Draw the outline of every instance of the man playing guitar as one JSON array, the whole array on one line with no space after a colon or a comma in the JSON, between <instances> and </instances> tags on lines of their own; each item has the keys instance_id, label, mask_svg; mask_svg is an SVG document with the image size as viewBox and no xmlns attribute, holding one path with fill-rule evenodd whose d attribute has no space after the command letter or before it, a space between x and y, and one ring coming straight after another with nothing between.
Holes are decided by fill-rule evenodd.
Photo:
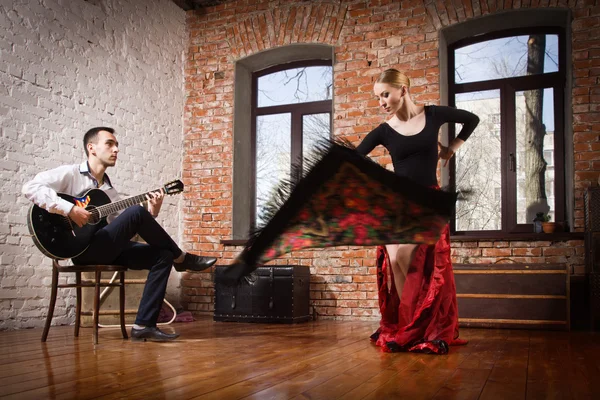
<instances>
[{"instance_id":1,"label":"man playing guitar","mask_svg":"<svg viewBox=\"0 0 600 400\"><path fill-rule=\"evenodd\" d=\"M108 224L104 223L92 236L88 247L81 253L71 259L76 264L118 264L133 269L150 269L140 303L135 323L131 332L132 340L170 341L177 338L179 334L168 334L159 330L156 325L165 294L172 265L178 271L201 271L210 267L216 262L216 258L199 256L184 252L173 240L154 218L158 215L164 199L163 190L146 194L148 209L138 205L130 206L118 215L113 214L108 217ZM88 159L79 165L67 165L37 174L34 179L24 184L22 191L25 196L37 206L53 214L59 214L69 219L71 223L81 227L92 221L92 213L84 208L87 204L76 201L74 204L60 197L59 192L76 197L92 189L100 189L109 197L111 202L119 201L119 195L105 171L116 164L119 147L112 128L97 127L89 130L85 135L83 141L86 154ZM137 233L147 243L141 243L130 241Z\"/></svg>"}]
</instances>

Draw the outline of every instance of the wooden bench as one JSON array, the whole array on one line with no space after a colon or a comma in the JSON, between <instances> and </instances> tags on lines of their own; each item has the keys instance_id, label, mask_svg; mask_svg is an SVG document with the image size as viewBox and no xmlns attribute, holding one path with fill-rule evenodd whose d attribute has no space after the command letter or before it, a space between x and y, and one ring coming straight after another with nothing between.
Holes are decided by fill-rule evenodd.
<instances>
[{"instance_id":1,"label":"wooden bench","mask_svg":"<svg viewBox=\"0 0 600 400\"><path fill-rule=\"evenodd\" d=\"M459 312L459 324L463 327L509 328L570 330L569 305L569 273L565 264L453 264Z\"/></svg>"}]
</instances>

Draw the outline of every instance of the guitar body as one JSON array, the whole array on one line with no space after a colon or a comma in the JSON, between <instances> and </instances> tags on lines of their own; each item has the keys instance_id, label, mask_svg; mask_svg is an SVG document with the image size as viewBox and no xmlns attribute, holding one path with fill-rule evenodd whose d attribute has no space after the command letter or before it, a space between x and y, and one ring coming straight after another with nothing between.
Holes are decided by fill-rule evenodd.
<instances>
[{"instance_id":1,"label":"guitar body","mask_svg":"<svg viewBox=\"0 0 600 400\"><path fill-rule=\"evenodd\" d=\"M91 189L80 197L76 197L59 193L58 196L77 206L82 207L89 211L91 215L87 225L79 227L68 218L58 214L53 214L34 204L30 209L28 215L28 227L35 244L43 254L55 259L66 259L75 257L83 253L88 247L96 232L107 224L106 217L111 214L146 201L149 195L159 191L167 195L171 195L183 192L184 184L179 180L174 180L155 190L125 199L118 200L113 203L105 192L99 189Z\"/></svg>"},{"instance_id":2,"label":"guitar body","mask_svg":"<svg viewBox=\"0 0 600 400\"><path fill-rule=\"evenodd\" d=\"M91 222L80 228L68 218L58 214L53 214L34 204L30 208L28 215L28 227L34 242L41 252L54 259L66 259L75 257L83 253L88 247L96 231L100 229L106 225L106 218ZM99 189L91 189L79 198L61 193L57 194L62 198L89 211L96 207L108 204L111 202L107 194Z\"/></svg>"}]
</instances>

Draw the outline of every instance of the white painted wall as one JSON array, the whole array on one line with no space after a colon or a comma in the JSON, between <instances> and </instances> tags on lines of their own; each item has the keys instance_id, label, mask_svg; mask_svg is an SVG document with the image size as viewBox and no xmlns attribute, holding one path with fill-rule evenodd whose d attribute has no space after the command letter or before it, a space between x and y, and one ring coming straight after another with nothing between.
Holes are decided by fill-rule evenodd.
<instances>
[{"instance_id":1,"label":"white painted wall","mask_svg":"<svg viewBox=\"0 0 600 400\"><path fill-rule=\"evenodd\" d=\"M43 326L50 292L51 262L34 247L26 225L26 214L30 204L20 193L22 184L37 172L64 164L80 163L83 159L82 138L85 131L94 126L114 127L121 147L117 167L108 170L114 185L125 195L139 194L181 176L182 154L182 122L184 97L183 68L186 47L185 12L169 0L0 0L0 330ZM168 198L158 219L178 241L180 233L179 197ZM59 293L54 324L67 324L73 321L74 297ZM171 275L168 298L178 298L179 275L175 272Z\"/></svg>"}]
</instances>

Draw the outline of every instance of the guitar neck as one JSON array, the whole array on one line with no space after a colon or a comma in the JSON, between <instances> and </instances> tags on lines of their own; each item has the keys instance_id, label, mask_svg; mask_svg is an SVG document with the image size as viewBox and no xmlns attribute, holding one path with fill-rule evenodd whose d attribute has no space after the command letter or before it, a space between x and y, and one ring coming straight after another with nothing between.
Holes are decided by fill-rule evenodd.
<instances>
[{"instance_id":1,"label":"guitar neck","mask_svg":"<svg viewBox=\"0 0 600 400\"><path fill-rule=\"evenodd\" d=\"M125 199L114 202L100 206L96 207L96 209L99 213L99 218L103 218L109 215L120 211L130 207L134 205L139 204L147 200L146 196L151 193L160 191L162 188L154 190L148 192Z\"/></svg>"}]
</instances>

